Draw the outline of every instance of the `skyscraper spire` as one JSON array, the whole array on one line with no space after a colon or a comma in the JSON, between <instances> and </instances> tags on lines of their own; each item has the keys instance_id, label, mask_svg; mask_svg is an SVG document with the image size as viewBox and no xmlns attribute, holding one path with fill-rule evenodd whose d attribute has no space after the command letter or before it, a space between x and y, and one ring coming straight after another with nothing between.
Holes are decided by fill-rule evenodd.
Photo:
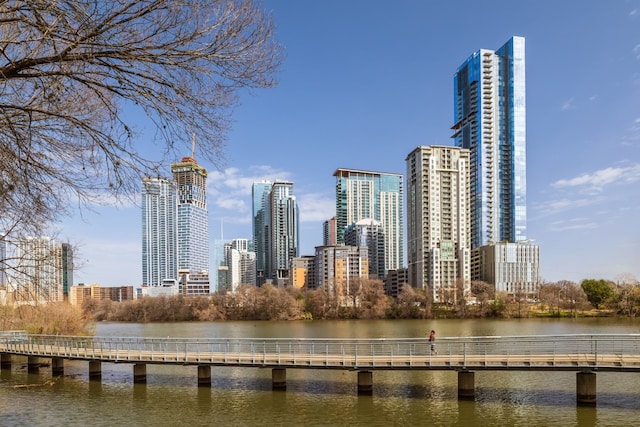
<instances>
[{"instance_id":1,"label":"skyscraper spire","mask_svg":"<svg viewBox=\"0 0 640 427\"><path fill-rule=\"evenodd\" d=\"M195 161L195 153L196 139L195 132L192 132L192 142L191 159L192 157Z\"/></svg>"}]
</instances>

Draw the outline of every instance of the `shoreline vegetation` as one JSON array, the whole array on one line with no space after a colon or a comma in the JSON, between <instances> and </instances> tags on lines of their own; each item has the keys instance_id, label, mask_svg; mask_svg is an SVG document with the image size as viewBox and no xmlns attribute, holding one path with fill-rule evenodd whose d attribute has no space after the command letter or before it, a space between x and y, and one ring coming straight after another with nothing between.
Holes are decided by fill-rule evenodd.
<instances>
[{"instance_id":1,"label":"shoreline vegetation","mask_svg":"<svg viewBox=\"0 0 640 427\"><path fill-rule=\"evenodd\" d=\"M580 286L570 281L542 285L535 296L525 295L490 294L491 287L481 282L472 284L472 291L466 298L453 292L446 303L433 303L428 292L405 286L396 299L385 295L380 281L364 280L353 284L348 295L340 297L328 294L324 289L307 290L275 287L271 285L262 286L242 285L234 292L221 292L199 297L172 296L142 297L132 301L88 300L80 307L65 303L13 306L0 306L1 330L24 330L34 334L94 335L95 322L105 321L122 322L175 322L184 321L269 320L400 319L527 318L538 317L561 318L592 317L636 317L640 312L640 288L637 284L620 286L604 280L584 280Z\"/></svg>"}]
</instances>

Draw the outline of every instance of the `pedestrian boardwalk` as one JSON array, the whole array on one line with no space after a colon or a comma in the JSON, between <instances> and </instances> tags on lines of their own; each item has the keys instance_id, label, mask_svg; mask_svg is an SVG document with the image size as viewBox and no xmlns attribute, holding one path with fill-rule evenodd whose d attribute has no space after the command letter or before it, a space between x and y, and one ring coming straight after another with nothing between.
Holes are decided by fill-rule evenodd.
<instances>
[{"instance_id":1,"label":"pedestrian boardwalk","mask_svg":"<svg viewBox=\"0 0 640 427\"><path fill-rule=\"evenodd\" d=\"M481 337L440 337L436 344L437 354L432 354L425 338L337 339L294 339L280 338L226 339L98 337L30 335L18 332L0 332L0 353L36 357L44 357L118 363L195 365L364 370L572 370L624 371L640 372L640 335L584 335Z\"/></svg>"}]
</instances>

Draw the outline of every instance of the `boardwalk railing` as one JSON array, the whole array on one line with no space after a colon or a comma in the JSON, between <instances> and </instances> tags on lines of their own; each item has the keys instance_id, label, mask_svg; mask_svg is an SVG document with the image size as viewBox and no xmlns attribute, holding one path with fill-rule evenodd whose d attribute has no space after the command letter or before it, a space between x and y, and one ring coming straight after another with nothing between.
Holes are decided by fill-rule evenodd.
<instances>
[{"instance_id":1,"label":"boardwalk railing","mask_svg":"<svg viewBox=\"0 0 640 427\"><path fill-rule=\"evenodd\" d=\"M29 356L49 357L95 361L156 364L210 365L343 369L391 370L396 369L491 369L583 370L640 371L640 334L604 335L445 337L436 342L437 353L433 353L425 338L335 339L310 338L306 339L266 338L156 338L29 335L19 331L0 332L0 353Z\"/></svg>"}]
</instances>

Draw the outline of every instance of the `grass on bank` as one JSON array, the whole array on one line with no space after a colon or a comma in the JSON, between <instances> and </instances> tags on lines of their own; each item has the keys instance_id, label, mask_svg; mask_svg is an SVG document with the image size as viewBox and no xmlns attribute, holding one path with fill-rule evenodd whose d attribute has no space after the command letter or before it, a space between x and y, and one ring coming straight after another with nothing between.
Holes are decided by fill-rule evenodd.
<instances>
[{"instance_id":1,"label":"grass on bank","mask_svg":"<svg viewBox=\"0 0 640 427\"><path fill-rule=\"evenodd\" d=\"M70 335L77 335L88 336L94 334L94 324L91 318L84 314L80 308L71 305L67 303L59 302L61 303L53 303L37 305L22 305L17 307L4 305L0 305L0 330L24 330L31 334Z\"/></svg>"}]
</instances>

